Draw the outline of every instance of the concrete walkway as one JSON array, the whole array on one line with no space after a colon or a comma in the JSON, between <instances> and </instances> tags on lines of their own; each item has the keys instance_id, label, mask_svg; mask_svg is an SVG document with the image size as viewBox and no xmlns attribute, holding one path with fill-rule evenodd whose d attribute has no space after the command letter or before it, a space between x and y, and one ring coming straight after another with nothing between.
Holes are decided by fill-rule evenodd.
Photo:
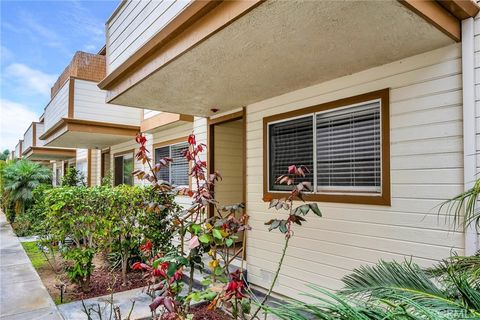
<instances>
[{"instance_id":1,"label":"concrete walkway","mask_svg":"<svg viewBox=\"0 0 480 320\"><path fill-rule=\"evenodd\" d=\"M0 319L5 320L60 320L62 319L54 303L34 268L15 234L8 223L4 214L0 212Z\"/></svg>"},{"instance_id":2,"label":"concrete walkway","mask_svg":"<svg viewBox=\"0 0 480 320\"><path fill-rule=\"evenodd\" d=\"M113 296L113 302L115 306L120 308L121 312L122 318L127 318L132 306L132 301L136 301L131 315L131 319L142 319L149 318L151 314L149 306L151 299L146 293L144 293L142 288L138 288L122 292L116 293ZM82 320L87 319L81 300L58 305L58 308L65 320ZM110 319L111 309L111 295L104 295L106 296L97 297L84 300L85 305L88 309L92 308L95 310L101 309L102 319ZM100 319L96 313L92 311L91 315L92 319Z\"/></svg>"}]
</instances>

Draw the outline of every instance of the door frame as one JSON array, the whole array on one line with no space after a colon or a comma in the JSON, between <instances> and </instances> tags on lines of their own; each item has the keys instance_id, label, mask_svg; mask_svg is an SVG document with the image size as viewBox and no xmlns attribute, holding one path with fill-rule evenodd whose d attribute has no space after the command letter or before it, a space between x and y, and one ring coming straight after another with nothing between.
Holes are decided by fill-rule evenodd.
<instances>
[{"instance_id":1,"label":"door frame","mask_svg":"<svg viewBox=\"0 0 480 320\"><path fill-rule=\"evenodd\" d=\"M215 136L214 131L215 125L222 124L243 119L242 128L243 143L242 148L243 156L242 163L243 161L242 184L242 201L245 207L243 212L247 212L246 193L247 188L246 187L247 180L246 173L246 167L247 163L246 159L246 154L247 150L246 145L246 116L245 107L243 107L241 111L235 112L218 117L214 118L207 118L207 169L209 174L213 173L215 170L214 164L215 156L214 148L215 150ZM247 237L245 240L245 246L243 249L243 255L242 259L246 261L246 247ZM211 216L213 209L213 205L210 205L208 209L208 215ZM243 231L247 233L247 230Z\"/></svg>"}]
</instances>

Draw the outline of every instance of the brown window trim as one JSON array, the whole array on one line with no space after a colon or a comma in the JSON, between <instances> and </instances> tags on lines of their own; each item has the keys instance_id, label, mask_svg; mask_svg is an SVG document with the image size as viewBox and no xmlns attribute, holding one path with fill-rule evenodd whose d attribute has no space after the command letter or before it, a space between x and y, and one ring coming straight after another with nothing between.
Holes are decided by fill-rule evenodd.
<instances>
[{"instance_id":1,"label":"brown window trim","mask_svg":"<svg viewBox=\"0 0 480 320\"><path fill-rule=\"evenodd\" d=\"M329 194L325 193L305 194L304 199L308 201L350 203L360 204L383 205L391 206L390 167L390 145L389 88L384 89L355 96L325 103L263 118L263 201L269 201L275 198L283 198L287 196L288 192L270 192L268 189L268 125L271 122L323 111L376 99L381 99L381 135L382 139L381 146L381 163L382 167L381 178L381 190L380 194L370 195L362 193L362 195L356 195L355 192L342 194Z\"/></svg>"},{"instance_id":2,"label":"brown window trim","mask_svg":"<svg viewBox=\"0 0 480 320\"><path fill-rule=\"evenodd\" d=\"M153 163L156 164L155 151L155 149L163 147L169 146L186 142L188 142L188 136L184 136L186 137L182 137L161 142L153 144L152 148L153 152ZM192 178L189 174L188 178L189 180L188 188L192 190ZM191 169L191 162L189 162L189 172Z\"/></svg>"}]
</instances>

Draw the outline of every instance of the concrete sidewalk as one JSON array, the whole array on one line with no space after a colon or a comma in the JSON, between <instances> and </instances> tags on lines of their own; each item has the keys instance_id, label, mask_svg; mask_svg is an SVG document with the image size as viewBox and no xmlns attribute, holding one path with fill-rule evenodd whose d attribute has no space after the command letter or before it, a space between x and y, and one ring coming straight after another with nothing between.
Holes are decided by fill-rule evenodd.
<instances>
[{"instance_id":1,"label":"concrete sidewalk","mask_svg":"<svg viewBox=\"0 0 480 320\"><path fill-rule=\"evenodd\" d=\"M19 240L15 235L4 214L0 212L0 319L5 320L61 320L62 318L50 296L37 273L33 267Z\"/></svg>"}]
</instances>

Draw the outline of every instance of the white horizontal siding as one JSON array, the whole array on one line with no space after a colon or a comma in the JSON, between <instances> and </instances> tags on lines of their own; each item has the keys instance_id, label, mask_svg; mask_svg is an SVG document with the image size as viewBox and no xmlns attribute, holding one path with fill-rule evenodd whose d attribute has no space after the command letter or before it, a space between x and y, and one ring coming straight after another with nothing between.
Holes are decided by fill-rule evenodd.
<instances>
[{"instance_id":1,"label":"white horizontal siding","mask_svg":"<svg viewBox=\"0 0 480 320\"><path fill-rule=\"evenodd\" d=\"M83 161L87 159L88 155L88 149L77 149L76 154L76 162Z\"/></svg>"},{"instance_id":2,"label":"white horizontal siding","mask_svg":"<svg viewBox=\"0 0 480 320\"><path fill-rule=\"evenodd\" d=\"M74 98L74 118L76 119L129 125L140 125L140 120L142 111L141 109L128 107L105 103L106 92L98 88L96 82L75 79Z\"/></svg>"},{"instance_id":3,"label":"white horizontal siding","mask_svg":"<svg viewBox=\"0 0 480 320\"><path fill-rule=\"evenodd\" d=\"M22 152L33 146L33 123L27 130L24 135L23 140L23 148Z\"/></svg>"},{"instance_id":4,"label":"white horizontal siding","mask_svg":"<svg viewBox=\"0 0 480 320\"><path fill-rule=\"evenodd\" d=\"M42 123L37 123L36 126L36 145L37 147L41 147L44 146L45 141L38 138L44 133L44 124Z\"/></svg>"},{"instance_id":5,"label":"white horizontal siding","mask_svg":"<svg viewBox=\"0 0 480 320\"><path fill-rule=\"evenodd\" d=\"M45 109L44 116L44 121L45 131L47 131L51 128L63 118L68 117L68 112L69 90L69 79L57 93L49 103Z\"/></svg>"},{"instance_id":6,"label":"white horizontal siding","mask_svg":"<svg viewBox=\"0 0 480 320\"><path fill-rule=\"evenodd\" d=\"M91 171L91 184L92 186L96 186L101 184L101 150L96 150L92 149L91 152L91 156L90 161L91 159L91 164L89 164L89 167Z\"/></svg>"},{"instance_id":7,"label":"white horizontal siding","mask_svg":"<svg viewBox=\"0 0 480 320\"><path fill-rule=\"evenodd\" d=\"M107 38L107 73L109 73L117 67L135 52L151 38L161 30L192 2L188 0L177 0L161 1L157 0L151 1L139 1L129 0L107 24L106 28Z\"/></svg>"},{"instance_id":8,"label":"white horizontal siding","mask_svg":"<svg viewBox=\"0 0 480 320\"><path fill-rule=\"evenodd\" d=\"M335 203L318 203L323 212L324 218L307 217L308 222L302 227L295 226L295 231L276 290L277 293L292 296L292 292L307 291L305 283L314 283L329 289L338 289L341 285L340 278L358 265L376 263L379 259L400 260L412 256L420 265L427 266L455 251L463 254L464 242L462 233L451 231L451 226L444 215L437 215L437 206L443 201L461 192L463 188L463 168L461 54L459 44L444 48L289 93L247 106L246 110L247 128L247 210L251 218L252 230L248 233L247 254L250 281L266 288L276 267L284 237L277 232L268 232L263 222L280 215L262 201L263 193L263 118L269 116L385 88L390 88L391 187L392 193L392 206L379 206Z\"/></svg>"},{"instance_id":9,"label":"white horizontal siding","mask_svg":"<svg viewBox=\"0 0 480 320\"><path fill-rule=\"evenodd\" d=\"M475 92L475 116L476 120L475 124L476 134L475 144L476 156L476 173L480 172L480 17L478 14L474 21L474 49L475 53L474 58L474 70ZM477 232L477 245L480 244L480 232ZM477 175L476 177L472 177L472 181L479 178Z\"/></svg>"},{"instance_id":10,"label":"white horizontal siding","mask_svg":"<svg viewBox=\"0 0 480 320\"><path fill-rule=\"evenodd\" d=\"M150 118L159 114L163 112L154 110L145 109L143 111L143 118L146 119Z\"/></svg>"},{"instance_id":11,"label":"white horizontal siding","mask_svg":"<svg viewBox=\"0 0 480 320\"><path fill-rule=\"evenodd\" d=\"M15 147L15 158L20 158L21 156L21 151L24 151L22 150L21 149L21 145L19 142Z\"/></svg>"}]
</instances>

